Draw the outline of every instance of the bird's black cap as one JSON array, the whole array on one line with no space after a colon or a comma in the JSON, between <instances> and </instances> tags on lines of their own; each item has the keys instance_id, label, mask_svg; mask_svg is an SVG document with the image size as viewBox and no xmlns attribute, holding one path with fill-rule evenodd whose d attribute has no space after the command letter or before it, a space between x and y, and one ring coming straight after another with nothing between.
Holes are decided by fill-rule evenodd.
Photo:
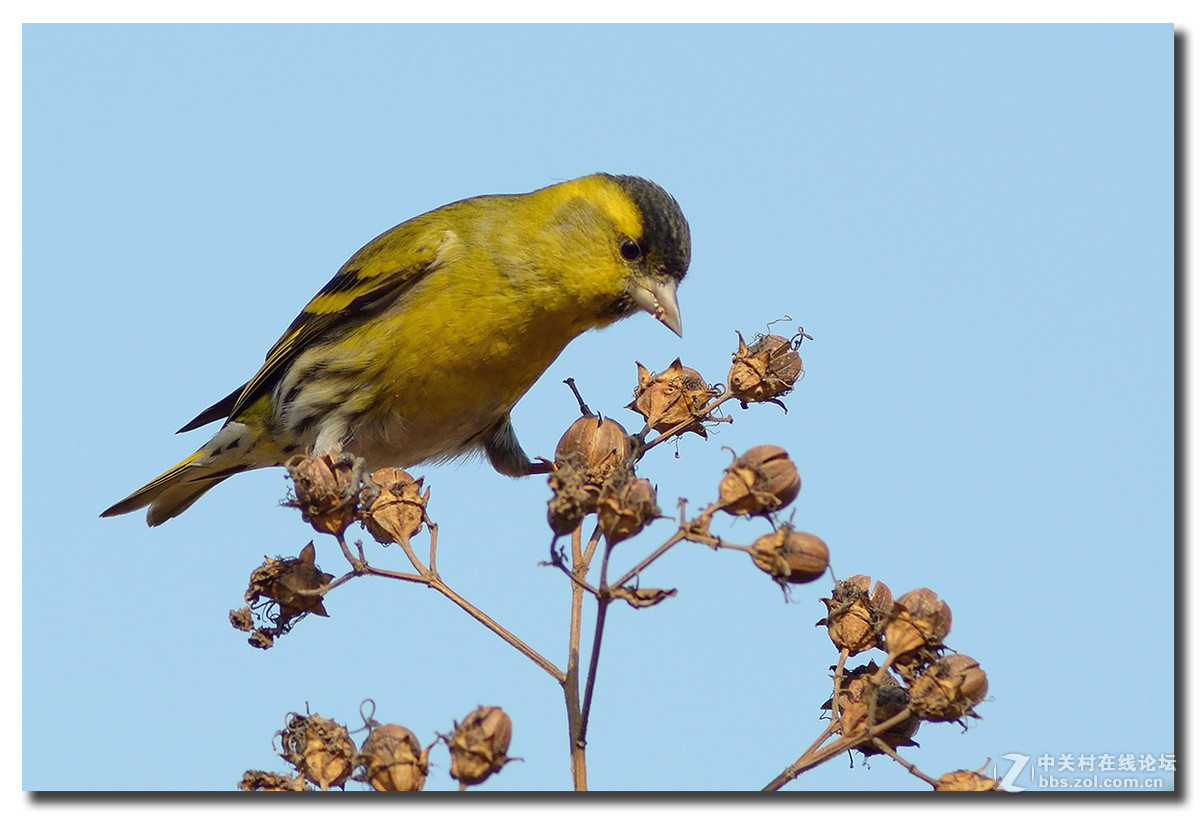
<instances>
[{"instance_id":1,"label":"bird's black cap","mask_svg":"<svg viewBox=\"0 0 1200 816\"><path fill-rule=\"evenodd\" d=\"M689 226L677 201L657 184L640 176L610 176L632 199L642 213L643 223L642 250L662 267L661 271L679 281L684 277L690 263L691 247Z\"/></svg>"}]
</instances>

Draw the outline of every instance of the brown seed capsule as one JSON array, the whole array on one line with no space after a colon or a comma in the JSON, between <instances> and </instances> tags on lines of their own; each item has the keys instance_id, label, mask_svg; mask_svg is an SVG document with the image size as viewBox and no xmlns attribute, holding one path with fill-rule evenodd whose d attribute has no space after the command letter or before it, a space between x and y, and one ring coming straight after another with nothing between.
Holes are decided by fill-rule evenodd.
<instances>
[{"instance_id":1,"label":"brown seed capsule","mask_svg":"<svg viewBox=\"0 0 1200 816\"><path fill-rule=\"evenodd\" d=\"M885 634L888 652L896 659L927 647L938 648L944 635L949 630L950 614L948 605L938 599L936 594L925 587L905 594L895 602L892 615L885 628Z\"/></svg>"},{"instance_id":2,"label":"brown seed capsule","mask_svg":"<svg viewBox=\"0 0 1200 816\"><path fill-rule=\"evenodd\" d=\"M1000 791L998 780L985 776L980 771L960 770L945 774L938 779L934 791L969 791L973 792L994 791Z\"/></svg>"},{"instance_id":3,"label":"brown seed capsule","mask_svg":"<svg viewBox=\"0 0 1200 816\"><path fill-rule=\"evenodd\" d=\"M555 450L555 465L560 468L574 465L586 474L585 481L599 486L616 470L629 464L631 459L631 445L629 437L624 428L616 421L595 416L584 416L576 420L560 438Z\"/></svg>"},{"instance_id":4,"label":"brown seed capsule","mask_svg":"<svg viewBox=\"0 0 1200 816\"><path fill-rule=\"evenodd\" d=\"M974 706L983 700L987 693L988 683L986 674L977 661L963 654L953 654L937 661L910 683L911 704L915 714L924 720L935 721L953 721L971 713Z\"/></svg>"},{"instance_id":5,"label":"brown seed capsule","mask_svg":"<svg viewBox=\"0 0 1200 816\"><path fill-rule=\"evenodd\" d=\"M882 581L877 581L873 591L869 593L870 578L864 575L856 575L836 583L831 598L821 599L829 611L827 618L817 624L827 626L831 640L838 649L847 651L850 657L880 645L884 626L890 617L894 603L889 588Z\"/></svg>"},{"instance_id":6,"label":"brown seed capsule","mask_svg":"<svg viewBox=\"0 0 1200 816\"><path fill-rule=\"evenodd\" d=\"M879 674L877 665L872 661L843 674L837 701L840 718L835 723L833 732L844 735L852 735L864 728L869 717L872 693L876 695L874 724L887 721L905 709L909 701L908 693L889 672ZM912 740L921 722L915 717L909 717L877 735L892 749L917 744ZM855 747L863 754L871 755L882 753L877 747L869 743L863 743ZM834 704L832 699L823 705L824 709L831 710Z\"/></svg>"},{"instance_id":7,"label":"brown seed capsule","mask_svg":"<svg viewBox=\"0 0 1200 816\"><path fill-rule=\"evenodd\" d=\"M635 608L643 608L656 605L666 599L676 596L678 590L646 587L631 588L624 585L610 588L610 593L613 598L624 600Z\"/></svg>"},{"instance_id":8,"label":"brown seed capsule","mask_svg":"<svg viewBox=\"0 0 1200 816\"><path fill-rule=\"evenodd\" d=\"M235 610L231 610L229 614L231 625L236 629L243 631L250 631L254 628L253 617L253 610L247 606Z\"/></svg>"},{"instance_id":9,"label":"brown seed capsule","mask_svg":"<svg viewBox=\"0 0 1200 816\"><path fill-rule=\"evenodd\" d=\"M785 395L790 392L803 370L801 358L787 339L777 335L760 336L748 347L739 331L739 349L735 352L729 375L730 393L744 402L759 402Z\"/></svg>"},{"instance_id":10,"label":"brown seed capsule","mask_svg":"<svg viewBox=\"0 0 1200 816\"><path fill-rule=\"evenodd\" d=\"M649 523L661 515L656 502L656 490L646 478L628 480L622 484L606 483L602 489L597 504L598 523L609 544L613 545L635 535Z\"/></svg>"},{"instance_id":11,"label":"brown seed capsule","mask_svg":"<svg viewBox=\"0 0 1200 816\"><path fill-rule=\"evenodd\" d=\"M556 469L549 478L552 496L548 504L547 519L555 535L564 535L574 529L588 513L595 512L602 486L608 482L620 483L631 478L632 460L632 446L628 435L619 423L596 416L585 416L575 421L559 441L555 456Z\"/></svg>"},{"instance_id":12,"label":"brown seed capsule","mask_svg":"<svg viewBox=\"0 0 1200 816\"><path fill-rule=\"evenodd\" d=\"M719 487L719 496L723 511L735 515L765 515L784 507L797 497L802 482L795 465L783 448L772 445L759 445L752 448L736 459L726 471Z\"/></svg>"},{"instance_id":13,"label":"brown seed capsule","mask_svg":"<svg viewBox=\"0 0 1200 816\"><path fill-rule=\"evenodd\" d=\"M252 633L247 641L256 648L267 650L273 646L275 637L289 631L295 623L309 613L328 617L323 604L324 591L332 581L332 576L322 572L315 565L315 546L310 542L295 559L268 558L251 573L249 586L244 596L250 606L230 612L230 619L235 628Z\"/></svg>"},{"instance_id":14,"label":"brown seed capsule","mask_svg":"<svg viewBox=\"0 0 1200 816\"><path fill-rule=\"evenodd\" d=\"M318 457L296 456L287 462L286 467L293 481L296 497L295 505L301 509L303 518L319 532L341 535L354 520L357 512L357 500L360 484L352 458L325 456Z\"/></svg>"},{"instance_id":15,"label":"brown seed capsule","mask_svg":"<svg viewBox=\"0 0 1200 816\"><path fill-rule=\"evenodd\" d=\"M638 365L638 385L634 392L634 401L625 407L640 413L645 419L648 426L659 433L668 433L683 424L678 433L693 432L703 437L708 436L700 417L702 409L719 393L709 387L701 375L695 370L682 365L681 360L677 358L664 372L653 376L639 361Z\"/></svg>"},{"instance_id":16,"label":"brown seed capsule","mask_svg":"<svg viewBox=\"0 0 1200 816\"><path fill-rule=\"evenodd\" d=\"M303 791L307 789L306 780L301 776L284 774L261 770L249 770L244 773L242 780L238 784L238 788L244 791Z\"/></svg>"},{"instance_id":17,"label":"brown seed capsule","mask_svg":"<svg viewBox=\"0 0 1200 816\"><path fill-rule=\"evenodd\" d=\"M578 526L589 512L594 512L599 491L597 486L587 484L583 477L582 471L574 467L566 467L559 469L550 475L548 481L552 494L548 503L547 520L555 536L565 535Z\"/></svg>"},{"instance_id":18,"label":"brown seed capsule","mask_svg":"<svg viewBox=\"0 0 1200 816\"><path fill-rule=\"evenodd\" d=\"M377 471L371 475L371 481L378 486L378 492L368 506L361 511L360 517L365 527L379 543L397 543L406 542L421 529L429 496L429 489L422 496L421 489L424 479L415 479L405 471L397 468L386 468Z\"/></svg>"},{"instance_id":19,"label":"brown seed capsule","mask_svg":"<svg viewBox=\"0 0 1200 816\"><path fill-rule=\"evenodd\" d=\"M409 729L393 724L386 724L374 728L364 743L357 762L363 769L363 777L376 791L397 792L422 790L428 773L428 748L423 750L417 738Z\"/></svg>"},{"instance_id":20,"label":"brown seed capsule","mask_svg":"<svg viewBox=\"0 0 1200 816\"><path fill-rule=\"evenodd\" d=\"M315 715L305 716L292 713L286 728L280 734L282 742L282 757L296 768L306 778L324 790L336 786L344 787L354 767L357 753L346 728L332 720Z\"/></svg>"},{"instance_id":21,"label":"brown seed capsule","mask_svg":"<svg viewBox=\"0 0 1200 816\"><path fill-rule=\"evenodd\" d=\"M295 559L266 559L263 564L252 572L249 587L245 594L246 602L254 604L264 597L274 601L279 605L279 618L276 622L277 626L284 627L291 620L309 612L321 616L329 616L323 605L322 591L332 580L333 576L320 571L315 564L315 547L311 541Z\"/></svg>"},{"instance_id":22,"label":"brown seed capsule","mask_svg":"<svg viewBox=\"0 0 1200 816\"><path fill-rule=\"evenodd\" d=\"M451 776L465 785L478 785L510 761L507 752L511 739L512 729L511 719L500 707L480 706L465 718L461 724L456 723L454 734L447 742L451 755Z\"/></svg>"},{"instance_id":23,"label":"brown seed capsule","mask_svg":"<svg viewBox=\"0 0 1200 816\"><path fill-rule=\"evenodd\" d=\"M926 588L919 588L903 595L894 604L891 618L885 626L885 638L886 648L893 662L904 677L914 676L940 652L943 640L950 630L951 614L948 604L940 600L933 591Z\"/></svg>"},{"instance_id":24,"label":"brown seed capsule","mask_svg":"<svg viewBox=\"0 0 1200 816\"><path fill-rule=\"evenodd\" d=\"M750 555L756 566L774 577L779 583L806 583L815 580L825 573L829 562L829 552L825 543L814 534L794 531L788 524L783 524L775 532L762 536L751 545Z\"/></svg>"}]
</instances>

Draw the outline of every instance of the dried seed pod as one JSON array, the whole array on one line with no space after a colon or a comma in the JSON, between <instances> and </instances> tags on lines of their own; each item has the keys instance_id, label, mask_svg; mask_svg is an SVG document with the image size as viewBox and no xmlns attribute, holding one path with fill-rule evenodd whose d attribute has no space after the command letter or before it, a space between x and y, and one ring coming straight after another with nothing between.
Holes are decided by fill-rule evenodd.
<instances>
[{"instance_id":1,"label":"dried seed pod","mask_svg":"<svg viewBox=\"0 0 1200 816\"><path fill-rule=\"evenodd\" d=\"M370 492L375 495L367 507L365 500L360 516L365 527L379 543L397 543L406 542L421 529L429 496L429 489L422 496L421 489L424 479L415 479L404 470L397 468L383 468L370 475L371 481L379 488Z\"/></svg>"},{"instance_id":2,"label":"dried seed pod","mask_svg":"<svg viewBox=\"0 0 1200 816\"><path fill-rule=\"evenodd\" d=\"M583 416L576 420L560 438L555 450L555 465L560 468L571 466L581 469L586 475L586 481L599 486L617 469L627 466L631 462L632 448L629 436L623 427L615 421L597 416Z\"/></svg>"},{"instance_id":3,"label":"dried seed pod","mask_svg":"<svg viewBox=\"0 0 1200 816\"><path fill-rule=\"evenodd\" d=\"M898 665L910 665L914 662L924 662L937 653L951 627L951 614L949 606L932 591L926 588L919 588L903 595L894 604L891 618L885 626L886 648L894 663Z\"/></svg>"},{"instance_id":4,"label":"dried seed pod","mask_svg":"<svg viewBox=\"0 0 1200 816\"><path fill-rule=\"evenodd\" d=\"M602 486L608 482L621 483L632 477L632 444L624 428L615 421L594 416L584 416L574 422L559 441L555 456L556 469L548 479L553 494L548 504L547 519L555 535L564 535L574 529L588 513L595 512Z\"/></svg>"},{"instance_id":5,"label":"dried seed pod","mask_svg":"<svg viewBox=\"0 0 1200 816\"><path fill-rule=\"evenodd\" d=\"M960 770L945 774L938 779L934 791L969 791L973 792L994 791L999 791L999 781L984 775L980 771Z\"/></svg>"},{"instance_id":6,"label":"dried seed pod","mask_svg":"<svg viewBox=\"0 0 1200 816\"><path fill-rule=\"evenodd\" d=\"M828 616L817 625L826 625L832 642L840 650L846 650L850 657L881 645L883 628L891 615L894 602L889 588L882 581L877 581L873 591L868 594L870 578L864 575L856 575L836 583L831 598L820 599L827 606Z\"/></svg>"},{"instance_id":7,"label":"dried seed pod","mask_svg":"<svg viewBox=\"0 0 1200 816\"><path fill-rule=\"evenodd\" d=\"M230 619L235 628L251 633L248 641L253 647L265 650L272 647L277 636L287 633L295 623L309 613L324 616L329 616L323 604L324 591L332 581L332 575L320 572L315 563L315 547L311 542L302 549L299 557L290 559L268 558L250 574L249 586L244 596L251 606L230 612ZM257 620L260 628L254 628Z\"/></svg>"},{"instance_id":8,"label":"dried seed pod","mask_svg":"<svg viewBox=\"0 0 1200 816\"><path fill-rule=\"evenodd\" d=\"M811 533L794 531L789 524L783 524L774 532L760 537L750 548L751 558L758 568L771 575L781 584L810 582L822 576L829 565L829 551L823 540Z\"/></svg>"},{"instance_id":9,"label":"dried seed pod","mask_svg":"<svg viewBox=\"0 0 1200 816\"><path fill-rule=\"evenodd\" d=\"M910 683L909 689L913 711L922 719L932 721L954 721L971 714L974 706L983 700L987 693L988 685L986 673L974 659L962 654L953 654L937 661Z\"/></svg>"},{"instance_id":10,"label":"dried seed pod","mask_svg":"<svg viewBox=\"0 0 1200 816\"><path fill-rule=\"evenodd\" d=\"M254 628L253 619L253 610L247 606L235 610L231 610L229 614L231 625L236 629L243 631L250 631Z\"/></svg>"},{"instance_id":11,"label":"dried seed pod","mask_svg":"<svg viewBox=\"0 0 1200 816\"><path fill-rule=\"evenodd\" d=\"M337 722L315 715L304 716L292 713L287 726L280 734L282 742L282 757L296 768L306 778L324 790L336 786L344 787L356 763L357 752L346 728Z\"/></svg>"},{"instance_id":12,"label":"dried seed pod","mask_svg":"<svg viewBox=\"0 0 1200 816\"><path fill-rule=\"evenodd\" d=\"M323 605L322 591L332 580L333 576L320 571L315 564L315 547L311 541L295 559L266 559L263 564L251 573L249 587L245 594L246 602L253 604L264 598L275 601L279 607L278 627L285 627L290 620L310 612L322 616L329 616Z\"/></svg>"},{"instance_id":13,"label":"dried seed pod","mask_svg":"<svg viewBox=\"0 0 1200 816\"><path fill-rule=\"evenodd\" d=\"M666 433L685 423L678 433L694 432L703 437L707 436L701 417L702 410L719 392L710 388L701 375L695 370L682 365L678 357L665 371L656 375L651 374L641 362L637 363L638 373L638 385L634 392L634 400L626 407L639 413L644 417L648 426L659 433Z\"/></svg>"},{"instance_id":14,"label":"dried seed pod","mask_svg":"<svg viewBox=\"0 0 1200 816\"><path fill-rule=\"evenodd\" d=\"M511 739L512 729L511 718L497 706L479 706L460 723L455 723L455 732L447 741L451 756L450 776L466 785L480 784L510 761L507 752Z\"/></svg>"},{"instance_id":15,"label":"dried seed pod","mask_svg":"<svg viewBox=\"0 0 1200 816\"><path fill-rule=\"evenodd\" d=\"M393 724L386 724L374 728L365 740L357 762L363 769L363 777L376 791L395 792L422 790L428 773L428 748L423 750L417 738L409 729Z\"/></svg>"},{"instance_id":16,"label":"dried seed pod","mask_svg":"<svg viewBox=\"0 0 1200 816\"><path fill-rule=\"evenodd\" d=\"M284 774L261 770L249 770L244 773L242 780L238 784L238 788L244 791L303 791L307 789L306 780L301 776Z\"/></svg>"},{"instance_id":17,"label":"dried seed pod","mask_svg":"<svg viewBox=\"0 0 1200 816\"><path fill-rule=\"evenodd\" d=\"M719 487L719 494L722 510L732 515L766 515L783 507L796 498L800 489L801 481L796 466L783 448L772 445L759 445L752 448L736 459L726 471Z\"/></svg>"},{"instance_id":18,"label":"dried seed pod","mask_svg":"<svg viewBox=\"0 0 1200 816\"><path fill-rule=\"evenodd\" d=\"M594 512L599 491L599 487L586 483L582 470L572 467L560 468L550 475L548 481L552 494L548 503L547 520L555 536L565 535L578 526L589 512Z\"/></svg>"},{"instance_id":19,"label":"dried seed pod","mask_svg":"<svg viewBox=\"0 0 1200 816\"><path fill-rule=\"evenodd\" d=\"M839 717L834 726L835 734L852 735L866 726L870 711L872 693L876 695L874 724L885 722L903 711L909 703L909 694L889 672L879 673L877 665L872 661L844 674L841 679L837 700ZM910 717L876 735L892 748L917 745L912 739L921 721L915 717ZM868 742L855 747L866 756L880 753L879 749ZM833 707L832 698L821 707L830 711Z\"/></svg>"},{"instance_id":20,"label":"dried seed pod","mask_svg":"<svg viewBox=\"0 0 1200 816\"><path fill-rule=\"evenodd\" d=\"M677 593L677 589L667 589L643 587L631 588L624 586L618 586L610 588L610 593L613 598L624 600L635 608L643 608L656 605L667 598L674 597Z\"/></svg>"},{"instance_id":21,"label":"dried seed pod","mask_svg":"<svg viewBox=\"0 0 1200 816\"><path fill-rule=\"evenodd\" d=\"M327 455L321 457L295 456L285 464L294 484L296 500L293 504L301 509L304 520L309 523L319 532L341 535L356 517L358 492L361 485L352 458Z\"/></svg>"},{"instance_id":22,"label":"dried seed pod","mask_svg":"<svg viewBox=\"0 0 1200 816\"><path fill-rule=\"evenodd\" d=\"M597 504L597 514L599 525L610 546L635 535L647 524L661 515L656 502L656 490L646 478L628 480L622 484L606 483L602 489Z\"/></svg>"},{"instance_id":23,"label":"dried seed pod","mask_svg":"<svg viewBox=\"0 0 1200 816\"><path fill-rule=\"evenodd\" d=\"M803 370L801 357L787 339L777 335L760 336L748 347L739 331L739 347L733 356L733 362L728 376L731 394L744 402L758 402L777 398L790 392Z\"/></svg>"}]
</instances>

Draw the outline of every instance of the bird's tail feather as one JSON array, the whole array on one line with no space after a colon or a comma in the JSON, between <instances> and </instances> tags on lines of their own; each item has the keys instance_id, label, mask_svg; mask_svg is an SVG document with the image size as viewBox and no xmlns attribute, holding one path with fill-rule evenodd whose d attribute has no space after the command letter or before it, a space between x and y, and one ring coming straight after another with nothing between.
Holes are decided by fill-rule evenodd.
<instances>
[{"instance_id":1,"label":"bird's tail feather","mask_svg":"<svg viewBox=\"0 0 1200 816\"><path fill-rule=\"evenodd\" d=\"M203 448L103 512L101 518L125 514L148 506L147 524L155 527L182 513L210 489L228 477L253 467L249 464L227 465L206 465L197 463L205 452Z\"/></svg>"}]
</instances>

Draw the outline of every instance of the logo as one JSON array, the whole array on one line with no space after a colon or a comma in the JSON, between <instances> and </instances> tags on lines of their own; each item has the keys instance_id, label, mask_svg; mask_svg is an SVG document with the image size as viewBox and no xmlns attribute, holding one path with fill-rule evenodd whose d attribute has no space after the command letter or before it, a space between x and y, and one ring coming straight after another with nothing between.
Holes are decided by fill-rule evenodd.
<instances>
[{"instance_id":1,"label":"logo","mask_svg":"<svg viewBox=\"0 0 1200 816\"><path fill-rule=\"evenodd\" d=\"M999 777L995 772L995 765L993 776L999 779L999 785L1003 790L1011 792L1023 792L1026 788L1017 784L1016 779L1032 758L1027 755L1016 753L1003 754L1001 758L1013 763L1003 777Z\"/></svg>"}]
</instances>

